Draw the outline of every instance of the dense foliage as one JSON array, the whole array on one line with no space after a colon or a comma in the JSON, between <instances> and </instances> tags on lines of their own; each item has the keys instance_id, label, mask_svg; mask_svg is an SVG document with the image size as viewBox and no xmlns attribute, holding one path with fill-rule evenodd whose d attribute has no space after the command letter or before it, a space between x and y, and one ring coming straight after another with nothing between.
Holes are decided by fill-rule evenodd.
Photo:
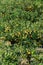
<instances>
[{"instance_id":1,"label":"dense foliage","mask_svg":"<svg viewBox=\"0 0 43 65\"><path fill-rule=\"evenodd\" d=\"M21 64L26 65L24 64L23 63L23 59L24 61L25 62L29 65L43 65L43 52L40 52L36 51L36 48L42 47L41 48L43 47L43 0L0 0L0 65L23 65Z\"/></svg>"}]
</instances>

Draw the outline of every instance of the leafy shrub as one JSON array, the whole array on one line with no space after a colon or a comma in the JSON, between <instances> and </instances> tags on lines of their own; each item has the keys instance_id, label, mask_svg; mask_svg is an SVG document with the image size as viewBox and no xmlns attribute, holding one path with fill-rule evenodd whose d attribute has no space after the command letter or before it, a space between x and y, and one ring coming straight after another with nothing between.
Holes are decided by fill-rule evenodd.
<instances>
[{"instance_id":1,"label":"leafy shrub","mask_svg":"<svg viewBox=\"0 0 43 65\"><path fill-rule=\"evenodd\" d=\"M8 1L4 0L0 0L0 64L3 65L19 65L21 63L20 59L24 59L28 60L28 64L33 65L35 65L37 62L37 65L42 65L43 64L42 57L41 58L39 57L40 53L37 52L37 54L35 49L38 47L43 47L43 1L41 0L23 0L25 1L21 0L6 0ZM31 59L33 56L35 60L31 61Z\"/></svg>"}]
</instances>

